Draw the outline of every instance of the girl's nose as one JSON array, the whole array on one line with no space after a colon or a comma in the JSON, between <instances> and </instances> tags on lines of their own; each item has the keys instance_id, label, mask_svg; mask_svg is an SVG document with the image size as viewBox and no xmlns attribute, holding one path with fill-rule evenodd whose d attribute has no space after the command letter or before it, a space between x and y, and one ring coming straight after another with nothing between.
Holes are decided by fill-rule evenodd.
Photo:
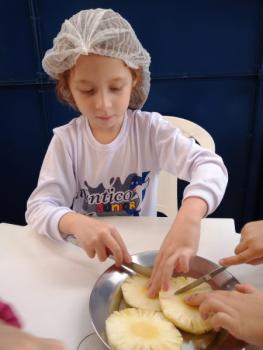
<instances>
[{"instance_id":1,"label":"girl's nose","mask_svg":"<svg viewBox=\"0 0 263 350\"><path fill-rule=\"evenodd\" d=\"M111 100L109 94L106 92L99 92L96 97L96 109L98 110L107 111L110 106L111 108Z\"/></svg>"}]
</instances>

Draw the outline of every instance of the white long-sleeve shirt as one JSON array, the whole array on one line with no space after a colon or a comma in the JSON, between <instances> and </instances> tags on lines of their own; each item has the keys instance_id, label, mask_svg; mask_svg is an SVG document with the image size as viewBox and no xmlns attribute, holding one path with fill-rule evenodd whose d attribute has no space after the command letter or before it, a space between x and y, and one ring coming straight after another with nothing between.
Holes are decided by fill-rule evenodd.
<instances>
[{"instance_id":1,"label":"white long-sleeve shirt","mask_svg":"<svg viewBox=\"0 0 263 350\"><path fill-rule=\"evenodd\" d=\"M109 144L101 144L94 138L85 115L74 119L66 125L54 129L54 135L48 148L41 170L37 187L30 196L27 204L26 219L29 224L40 233L48 235L55 239L62 239L58 227L59 220L65 214L72 211L94 216L115 215L131 215L156 216L156 209L158 178L158 174L161 169L170 172L179 178L190 182L184 192L184 199L191 196L197 196L205 200L208 205L208 214L214 211L221 201L227 184L227 171L221 158L216 154L197 145L194 140L183 136L180 130L173 127L157 113L128 110L125 115L123 124L117 137Z\"/></svg>"}]
</instances>

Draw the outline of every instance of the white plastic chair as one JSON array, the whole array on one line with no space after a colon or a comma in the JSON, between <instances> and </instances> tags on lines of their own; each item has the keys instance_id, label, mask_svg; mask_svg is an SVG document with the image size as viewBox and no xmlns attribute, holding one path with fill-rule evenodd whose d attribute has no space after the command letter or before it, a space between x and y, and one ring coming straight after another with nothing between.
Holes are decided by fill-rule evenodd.
<instances>
[{"instance_id":1,"label":"white plastic chair","mask_svg":"<svg viewBox=\"0 0 263 350\"><path fill-rule=\"evenodd\" d=\"M157 210L158 212L167 216L175 217L178 210L177 193L177 178L173 175L165 171L161 171L159 177L159 183L157 199ZM184 135L190 138L194 138L201 146L215 152L215 144L213 139L211 135L203 128L197 124L191 121L182 118L170 116L163 116L163 118L170 122L172 126L180 128Z\"/></svg>"}]
</instances>

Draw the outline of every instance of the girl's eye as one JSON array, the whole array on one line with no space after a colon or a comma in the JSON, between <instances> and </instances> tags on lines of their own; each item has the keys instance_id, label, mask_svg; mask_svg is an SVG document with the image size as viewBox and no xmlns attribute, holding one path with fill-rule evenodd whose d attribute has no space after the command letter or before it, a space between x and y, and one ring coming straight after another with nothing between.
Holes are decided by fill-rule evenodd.
<instances>
[{"instance_id":1,"label":"girl's eye","mask_svg":"<svg viewBox=\"0 0 263 350\"><path fill-rule=\"evenodd\" d=\"M94 93L94 90L92 89L90 90L79 90L79 91L81 94L90 95Z\"/></svg>"},{"instance_id":2,"label":"girl's eye","mask_svg":"<svg viewBox=\"0 0 263 350\"><path fill-rule=\"evenodd\" d=\"M122 90L122 87L111 87L110 90L113 91L117 91L115 92L120 91Z\"/></svg>"}]
</instances>

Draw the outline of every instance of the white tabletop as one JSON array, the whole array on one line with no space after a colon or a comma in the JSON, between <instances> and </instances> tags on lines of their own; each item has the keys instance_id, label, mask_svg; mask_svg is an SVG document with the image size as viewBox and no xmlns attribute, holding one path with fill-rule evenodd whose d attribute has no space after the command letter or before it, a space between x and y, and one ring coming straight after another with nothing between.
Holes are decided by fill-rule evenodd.
<instances>
[{"instance_id":1,"label":"white tabletop","mask_svg":"<svg viewBox=\"0 0 263 350\"><path fill-rule=\"evenodd\" d=\"M27 227L5 224L0 224L0 297L13 305L23 321L25 330L43 337L52 337L62 340L66 345L68 350L76 350L79 343L86 335L92 332L92 328L89 318L89 295L96 280L103 271L112 264L111 260L102 263L95 259L89 259L81 249L69 243L53 241L47 237L39 235ZM130 252L134 253L158 249L172 222L169 218L129 217L110 217L105 220L114 225L122 235ZM234 223L232 219L203 219L199 255L217 263L221 257L232 255L235 247L239 241L239 235L235 233ZM230 272L241 282L251 283L263 291L263 266L255 266L243 265L229 268Z\"/></svg>"}]
</instances>

